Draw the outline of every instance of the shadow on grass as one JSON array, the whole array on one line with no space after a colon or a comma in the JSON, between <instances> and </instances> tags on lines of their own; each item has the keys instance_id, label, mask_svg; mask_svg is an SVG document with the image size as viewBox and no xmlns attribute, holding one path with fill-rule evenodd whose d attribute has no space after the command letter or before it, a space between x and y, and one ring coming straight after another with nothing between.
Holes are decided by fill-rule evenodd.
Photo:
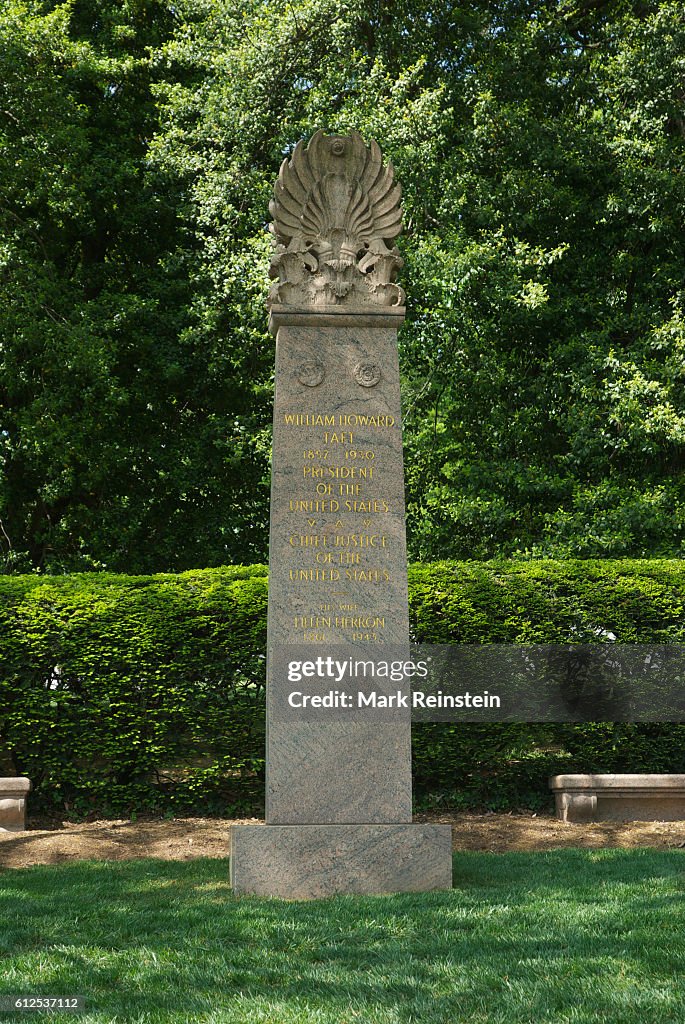
<instances>
[{"instance_id":1,"label":"shadow on grass","mask_svg":"<svg viewBox=\"0 0 685 1024\"><path fill-rule=\"evenodd\" d=\"M684 853L646 850L560 851L541 854L456 854L453 892L368 898L348 897L305 903L233 897L228 884L228 860L91 862L0 873L0 949L4 967L1 992L86 995L90 1011L79 1021L186 1021L363 1024L426 1022L517 1024L548 1022L632 1024L685 1019L685 1003L676 981L685 948Z\"/></svg>"}]
</instances>

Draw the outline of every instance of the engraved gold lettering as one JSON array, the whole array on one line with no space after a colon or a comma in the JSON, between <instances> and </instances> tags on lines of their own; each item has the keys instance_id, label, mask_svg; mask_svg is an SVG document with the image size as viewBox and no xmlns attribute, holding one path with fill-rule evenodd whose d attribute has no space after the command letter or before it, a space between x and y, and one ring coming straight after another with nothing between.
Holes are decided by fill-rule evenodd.
<instances>
[{"instance_id":1,"label":"engraved gold lettering","mask_svg":"<svg viewBox=\"0 0 685 1024\"><path fill-rule=\"evenodd\" d=\"M345 431L334 433L326 431L324 434L324 443L328 444L337 443L353 443L353 432L345 432Z\"/></svg>"},{"instance_id":2,"label":"engraved gold lettering","mask_svg":"<svg viewBox=\"0 0 685 1024\"><path fill-rule=\"evenodd\" d=\"M335 426L335 415L306 414L302 413L290 414L285 413L284 416L284 421L286 425L299 426Z\"/></svg>"},{"instance_id":3,"label":"engraved gold lettering","mask_svg":"<svg viewBox=\"0 0 685 1024\"><path fill-rule=\"evenodd\" d=\"M350 581L359 582L370 582L374 583L387 582L391 579L388 571L384 569L345 569L345 578Z\"/></svg>"},{"instance_id":4,"label":"engraved gold lettering","mask_svg":"<svg viewBox=\"0 0 685 1024\"><path fill-rule=\"evenodd\" d=\"M338 534L332 538L332 543L333 547L380 547L385 548L387 545L387 538L385 535L353 534L342 535Z\"/></svg>"},{"instance_id":5,"label":"engraved gold lettering","mask_svg":"<svg viewBox=\"0 0 685 1024\"><path fill-rule=\"evenodd\" d=\"M336 581L340 580L340 571L334 568L328 569L316 568L310 569L289 569L289 579L294 582L308 581L312 582L317 581Z\"/></svg>"},{"instance_id":6,"label":"engraved gold lettering","mask_svg":"<svg viewBox=\"0 0 685 1024\"><path fill-rule=\"evenodd\" d=\"M383 499L379 500L358 500L351 501L347 500L343 503L347 512L362 512L387 513L390 511L388 502Z\"/></svg>"},{"instance_id":7,"label":"engraved gold lettering","mask_svg":"<svg viewBox=\"0 0 685 1024\"><path fill-rule=\"evenodd\" d=\"M360 553L348 551L331 552L317 551L315 554L315 561L319 564L329 564L334 562L340 564L360 564L361 557Z\"/></svg>"},{"instance_id":8,"label":"engraved gold lettering","mask_svg":"<svg viewBox=\"0 0 685 1024\"><path fill-rule=\"evenodd\" d=\"M323 627L330 627L332 620L330 616L308 616L294 616L294 623L296 628L311 629L319 629Z\"/></svg>"},{"instance_id":9,"label":"engraved gold lettering","mask_svg":"<svg viewBox=\"0 0 685 1024\"><path fill-rule=\"evenodd\" d=\"M395 423L395 418L390 415L377 415L377 416L362 414L341 414L338 415L338 425L345 426L372 426L377 428L382 427L392 427Z\"/></svg>"},{"instance_id":10,"label":"engraved gold lettering","mask_svg":"<svg viewBox=\"0 0 685 1024\"><path fill-rule=\"evenodd\" d=\"M360 629L366 629L385 628L385 616L358 615L360 616L335 616L335 626L339 628Z\"/></svg>"},{"instance_id":11,"label":"engraved gold lettering","mask_svg":"<svg viewBox=\"0 0 685 1024\"><path fill-rule=\"evenodd\" d=\"M289 512L337 512L340 508L340 503L335 499L328 500L326 499L291 499L289 502Z\"/></svg>"},{"instance_id":12,"label":"engraved gold lettering","mask_svg":"<svg viewBox=\"0 0 685 1024\"><path fill-rule=\"evenodd\" d=\"M322 466L317 466L305 465L302 467L303 473L303 478L322 479L326 478L345 479L355 479L372 480L374 467Z\"/></svg>"}]
</instances>

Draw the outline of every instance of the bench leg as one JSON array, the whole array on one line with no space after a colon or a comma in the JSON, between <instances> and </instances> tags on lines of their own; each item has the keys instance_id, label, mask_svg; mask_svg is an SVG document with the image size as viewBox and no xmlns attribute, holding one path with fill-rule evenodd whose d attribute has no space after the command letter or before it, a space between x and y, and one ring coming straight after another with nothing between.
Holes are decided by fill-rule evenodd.
<instances>
[{"instance_id":1,"label":"bench leg","mask_svg":"<svg viewBox=\"0 0 685 1024\"><path fill-rule=\"evenodd\" d=\"M567 793L555 793L556 803L556 812L557 818L565 822L588 822L596 820L597 796L593 794Z\"/></svg>"},{"instance_id":2,"label":"bench leg","mask_svg":"<svg viewBox=\"0 0 685 1024\"><path fill-rule=\"evenodd\" d=\"M9 796L2 794L0 797L0 832L12 832L25 830L25 818L26 802L24 796L13 795Z\"/></svg>"}]
</instances>

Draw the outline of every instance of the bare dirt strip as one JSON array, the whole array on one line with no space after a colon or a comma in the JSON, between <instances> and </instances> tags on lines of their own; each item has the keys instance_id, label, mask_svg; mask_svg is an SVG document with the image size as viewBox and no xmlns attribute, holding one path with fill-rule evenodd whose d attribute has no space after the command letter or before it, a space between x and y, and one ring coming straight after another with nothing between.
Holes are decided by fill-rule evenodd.
<instances>
[{"instance_id":1,"label":"bare dirt strip","mask_svg":"<svg viewBox=\"0 0 685 1024\"><path fill-rule=\"evenodd\" d=\"M150 857L173 860L228 856L231 825L236 824L259 824L259 819L178 818L138 820L105 820L82 823L29 821L29 828L24 833L0 833L0 868L19 868L40 864L55 864L84 859L119 860ZM565 824L551 817L514 814L425 813L416 815L414 821L452 824L454 850L475 850L499 853L514 851L532 852L568 848L594 849L648 847L666 849L685 848L685 822L652 822Z\"/></svg>"}]
</instances>

